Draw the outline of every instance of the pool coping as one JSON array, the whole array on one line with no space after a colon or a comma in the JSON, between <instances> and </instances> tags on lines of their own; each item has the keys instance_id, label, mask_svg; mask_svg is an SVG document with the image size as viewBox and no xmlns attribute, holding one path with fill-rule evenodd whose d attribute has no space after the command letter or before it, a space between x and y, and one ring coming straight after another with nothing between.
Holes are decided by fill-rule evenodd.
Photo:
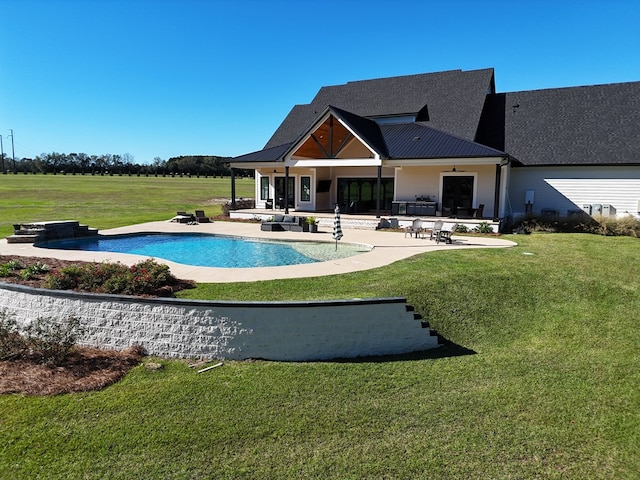
<instances>
[{"instance_id":1,"label":"pool coping","mask_svg":"<svg viewBox=\"0 0 640 480\"><path fill-rule=\"evenodd\" d=\"M370 251L357 255L318 263L272 267L234 268L200 267L181 264L157 258L160 263L167 264L176 277L206 283L249 282L288 278L303 278L342 274L381 267L418 254L432 251L458 249L491 248L505 248L515 246L515 242L496 237L455 235L453 244L437 243L426 238L416 238L397 231L392 232L343 228L343 237L338 244L339 249L341 243L357 244L371 247ZM321 228L317 233L284 231L280 232L261 231L258 223L228 222L221 221L191 225L167 221L158 221L121 227L101 231L100 235L109 235L139 233L206 233L249 238L296 241L314 241L335 244L331 229ZM83 261L118 261L129 266L149 257L137 255L109 252L89 252L40 248L32 244L8 243L6 239L0 239L0 254Z\"/></svg>"}]
</instances>

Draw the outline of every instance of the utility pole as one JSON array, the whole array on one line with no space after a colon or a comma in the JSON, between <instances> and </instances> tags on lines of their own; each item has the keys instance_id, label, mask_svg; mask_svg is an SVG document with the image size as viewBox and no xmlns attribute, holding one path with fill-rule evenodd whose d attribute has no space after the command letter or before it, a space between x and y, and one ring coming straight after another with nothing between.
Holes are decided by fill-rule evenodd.
<instances>
[{"instance_id":1,"label":"utility pole","mask_svg":"<svg viewBox=\"0 0 640 480\"><path fill-rule=\"evenodd\" d=\"M16 172L15 158L14 145L14 140L13 129L10 129L11 133L12 152L13 171L14 175Z\"/></svg>"},{"instance_id":2,"label":"utility pole","mask_svg":"<svg viewBox=\"0 0 640 480\"><path fill-rule=\"evenodd\" d=\"M4 156L2 139L2 135L0 135L0 151L1 167L1 171L3 174L5 173Z\"/></svg>"}]
</instances>

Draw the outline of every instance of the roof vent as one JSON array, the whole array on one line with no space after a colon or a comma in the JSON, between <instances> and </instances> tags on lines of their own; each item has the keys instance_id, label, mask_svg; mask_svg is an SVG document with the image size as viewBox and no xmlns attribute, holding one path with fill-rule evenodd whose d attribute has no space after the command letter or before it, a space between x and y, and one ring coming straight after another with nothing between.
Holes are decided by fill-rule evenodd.
<instances>
[{"instance_id":1,"label":"roof vent","mask_svg":"<svg viewBox=\"0 0 640 480\"><path fill-rule=\"evenodd\" d=\"M419 141L421 137L419 136L415 136L414 138L413 136L413 141Z\"/></svg>"}]
</instances>

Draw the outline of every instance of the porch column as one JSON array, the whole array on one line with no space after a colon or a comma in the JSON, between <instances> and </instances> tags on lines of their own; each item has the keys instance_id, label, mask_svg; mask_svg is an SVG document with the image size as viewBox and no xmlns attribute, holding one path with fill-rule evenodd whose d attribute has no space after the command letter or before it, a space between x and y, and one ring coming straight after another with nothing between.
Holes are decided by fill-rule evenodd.
<instances>
[{"instance_id":1,"label":"porch column","mask_svg":"<svg viewBox=\"0 0 640 480\"><path fill-rule=\"evenodd\" d=\"M380 218L381 214L381 184L382 166L380 165L378 166L377 175L377 188L376 209L376 218Z\"/></svg>"},{"instance_id":2,"label":"porch column","mask_svg":"<svg viewBox=\"0 0 640 480\"><path fill-rule=\"evenodd\" d=\"M498 222L499 216L499 212L500 190L501 176L501 172L502 164L496 164L495 184L494 199L494 205L493 220Z\"/></svg>"},{"instance_id":3,"label":"porch column","mask_svg":"<svg viewBox=\"0 0 640 480\"><path fill-rule=\"evenodd\" d=\"M236 205L235 176L235 169L231 167L231 210L236 210Z\"/></svg>"},{"instance_id":4,"label":"porch column","mask_svg":"<svg viewBox=\"0 0 640 480\"><path fill-rule=\"evenodd\" d=\"M285 177L284 194L285 214L289 213L288 207L289 187L289 167L285 165Z\"/></svg>"}]
</instances>

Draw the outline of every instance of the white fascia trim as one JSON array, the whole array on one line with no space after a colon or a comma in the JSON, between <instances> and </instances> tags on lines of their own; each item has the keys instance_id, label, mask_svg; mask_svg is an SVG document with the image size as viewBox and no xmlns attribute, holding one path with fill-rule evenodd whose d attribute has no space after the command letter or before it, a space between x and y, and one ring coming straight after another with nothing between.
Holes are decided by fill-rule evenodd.
<instances>
[{"instance_id":1,"label":"white fascia trim","mask_svg":"<svg viewBox=\"0 0 640 480\"><path fill-rule=\"evenodd\" d=\"M364 166L381 166L383 162L379 159L361 159L319 159L297 160L293 159L285 161L285 165L291 167L309 168L316 167L341 167Z\"/></svg>"},{"instance_id":2,"label":"white fascia trim","mask_svg":"<svg viewBox=\"0 0 640 480\"><path fill-rule=\"evenodd\" d=\"M376 152L360 137L345 123L339 118L335 117L354 137L356 139L370 151L374 156L374 158L379 159L380 155Z\"/></svg>"},{"instance_id":3,"label":"white fascia trim","mask_svg":"<svg viewBox=\"0 0 640 480\"><path fill-rule=\"evenodd\" d=\"M250 169L279 168L277 167L283 168L283 162L247 162L235 163L231 162L230 165L231 168L246 169Z\"/></svg>"},{"instance_id":4,"label":"white fascia trim","mask_svg":"<svg viewBox=\"0 0 640 480\"><path fill-rule=\"evenodd\" d=\"M457 166L480 165L492 165L501 164L503 160L503 157L479 157L477 158L461 158L439 159L389 159L382 162L384 166L393 166L397 167L410 166L449 166L453 165Z\"/></svg>"},{"instance_id":5,"label":"white fascia trim","mask_svg":"<svg viewBox=\"0 0 640 480\"><path fill-rule=\"evenodd\" d=\"M310 133L306 135L291 148L289 153L285 156L284 160L287 161L291 160L295 151L309 139L321 124L323 124L328 117L333 114L331 112L327 112L327 114L318 120L309 131ZM342 125L363 145L373 154L375 159L379 159L380 157L378 153L377 153L361 138L346 124L338 117L333 117ZM325 164L320 166L326 166Z\"/></svg>"}]
</instances>

